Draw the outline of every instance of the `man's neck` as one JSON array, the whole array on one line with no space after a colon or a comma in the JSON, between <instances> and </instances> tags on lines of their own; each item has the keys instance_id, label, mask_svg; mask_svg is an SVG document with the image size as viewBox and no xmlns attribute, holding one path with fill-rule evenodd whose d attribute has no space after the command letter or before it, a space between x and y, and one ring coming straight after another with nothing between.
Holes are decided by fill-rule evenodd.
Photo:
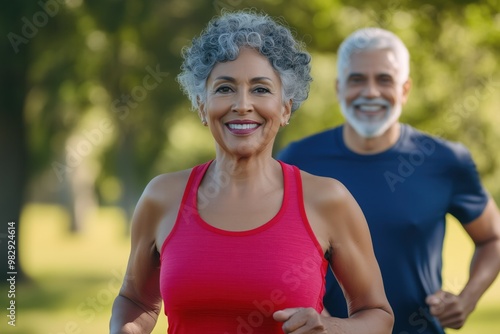
<instances>
[{"instance_id":1,"label":"man's neck","mask_svg":"<svg viewBox=\"0 0 500 334\"><path fill-rule=\"evenodd\" d=\"M346 146L352 151L359 154L376 154L387 150L393 146L399 139L401 131L401 124L397 122L390 127L387 131L378 137L368 138L361 137L348 123L344 123L343 130L343 138Z\"/></svg>"}]
</instances>

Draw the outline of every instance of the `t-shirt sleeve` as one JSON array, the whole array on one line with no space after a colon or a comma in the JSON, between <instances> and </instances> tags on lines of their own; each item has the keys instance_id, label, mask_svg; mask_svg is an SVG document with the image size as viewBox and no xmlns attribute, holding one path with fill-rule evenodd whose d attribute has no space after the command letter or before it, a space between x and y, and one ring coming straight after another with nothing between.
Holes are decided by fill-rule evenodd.
<instances>
[{"instance_id":1,"label":"t-shirt sleeve","mask_svg":"<svg viewBox=\"0 0 500 334\"><path fill-rule=\"evenodd\" d=\"M463 224L470 223L481 215L489 199L488 193L482 185L478 171L469 151L463 145L457 144L455 150L457 161L456 168L453 174L453 192L449 212Z\"/></svg>"}]
</instances>

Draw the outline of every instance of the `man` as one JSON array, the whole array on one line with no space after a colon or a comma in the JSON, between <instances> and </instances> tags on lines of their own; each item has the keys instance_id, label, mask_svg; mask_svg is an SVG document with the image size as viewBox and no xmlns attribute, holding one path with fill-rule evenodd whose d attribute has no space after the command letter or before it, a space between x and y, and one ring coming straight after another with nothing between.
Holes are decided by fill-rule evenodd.
<instances>
[{"instance_id":1,"label":"man","mask_svg":"<svg viewBox=\"0 0 500 334\"><path fill-rule=\"evenodd\" d=\"M361 206L369 224L375 251L381 270L387 295L395 314L394 334L425 333L444 333L444 328L461 328L481 296L494 281L500 269L500 215L496 205L482 186L474 163L468 151L464 146L427 135L405 124L399 123L399 118L411 87L408 50L399 38L389 31L376 28L366 28L355 32L341 44L338 54L338 75L336 87L341 109L346 121L343 125L292 143L279 154L278 158L313 174L332 177L344 183ZM459 220L476 246L471 264L469 281L458 295L441 290L442 249L445 232L445 217L448 212ZM327 277L327 292L324 299L326 309L334 316L348 316L342 292L331 272Z\"/></svg>"}]
</instances>

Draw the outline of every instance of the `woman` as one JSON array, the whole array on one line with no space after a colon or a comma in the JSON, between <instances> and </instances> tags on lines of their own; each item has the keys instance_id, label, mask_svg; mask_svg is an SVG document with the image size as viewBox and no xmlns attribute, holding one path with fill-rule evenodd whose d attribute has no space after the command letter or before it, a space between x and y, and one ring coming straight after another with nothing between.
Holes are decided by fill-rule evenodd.
<instances>
[{"instance_id":1,"label":"woman","mask_svg":"<svg viewBox=\"0 0 500 334\"><path fill-rule=\"evenodd\" d=\"M337 181L308 174L272 158L272 148L278 130L289 122L291 115L307 97L310 80L310 57L293 38L289 30L267 16L249 12L227 13L211 21L206 29L183 54L185 59L179 81L199 113L202 123L210 129L216 144L216 156L214 160L188 170L158 176L147 186L137 206L132 223L132 248L123 286L113 306L111 333L151 333L163 302L168 320L168 333L376 333L390 333L393 322L392 311L386 299L378 266L373 253L370 236L363 214L349 192ZM345 320L321 315L325 274L329 264L343 287L350 309L350 317Z\"/></svg>"}]
</instances>

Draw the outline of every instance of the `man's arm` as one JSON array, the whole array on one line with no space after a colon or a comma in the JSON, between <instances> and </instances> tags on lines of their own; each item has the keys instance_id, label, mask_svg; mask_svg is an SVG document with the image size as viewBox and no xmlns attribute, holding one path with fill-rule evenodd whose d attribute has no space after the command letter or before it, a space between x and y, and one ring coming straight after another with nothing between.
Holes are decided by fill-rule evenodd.
<instances>
[{"instance_id":1,"label":"man's arm","mask_svg":"<svg viewBox=\"0 0 500 334\"><path fill-rule=\"evenodd\" d=\"M471 261L470 268L469 279L461 293L457 296L445 291L439 291L434 294L427 297L427 302L430 306L431 313L438 318L443 327L448 327L457 329L462 327L470 313L475 309L476 305L480 298L491 285L500 272L500 214L498 208L493 199L490 199L482 214L477 219L463 226L475 245L475 250Z\"/></svg>"}]
</instances>

